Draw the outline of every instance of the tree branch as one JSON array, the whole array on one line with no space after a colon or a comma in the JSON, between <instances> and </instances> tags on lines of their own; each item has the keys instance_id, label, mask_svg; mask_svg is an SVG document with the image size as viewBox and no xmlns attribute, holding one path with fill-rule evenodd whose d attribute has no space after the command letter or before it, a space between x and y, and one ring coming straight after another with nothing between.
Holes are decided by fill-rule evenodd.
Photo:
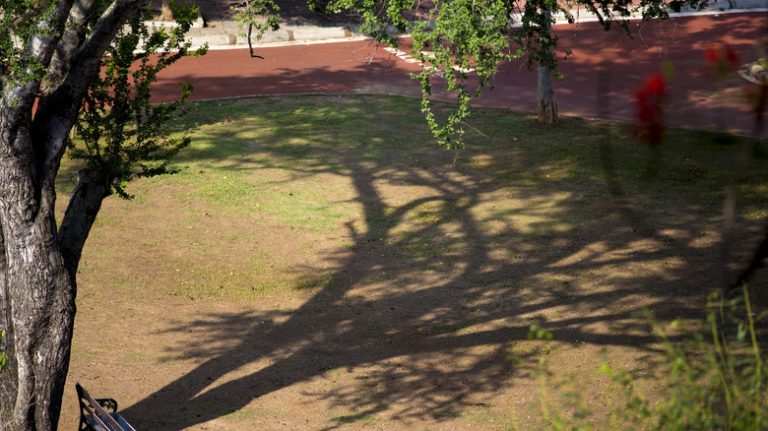
<instances>
[{"instance_id":1,"label":"tree branch","mask_svg":"<svg viewBox=\"0 0 768 431\"><path fill-rule=\"evenodd\" d=\"M88 27L88 19L95 11L98 2L94 0L76 0L71 8L64 32L59 43L54 52L48 72L48 82L44 91L47 95L54 90L62 83L70 68L72 59L84 41Z\"/></svg>"},{"instance_id":2,"label":"tree branch","mask_svg":"<svg viewBox=\"0 0 768 431\"><path fill-rule=\"evenodd\" d=\"M14 33L26 33L22 28L29 25L29 35L24 43L24 50L22 57L26 65L22 70L2 77L3 82L0 100L0 108L4 115L0 122L3 128L9 132L8 139L3 139L0 144L5 145L12 145L16 142L15 134L21 125L29 120L44 75L38 68L46 69L48 65L62 32L73 1L69 0L60 3L48 12L51 2L43 2L15 21L12 27L8 30ZM28 22L38 17L38 21Z\"/></svg>"},{"instance_id":3,"label":"tree branch","mask_svg":"<svg viewBox=\"0 0 768 431\"><path fill-rule=\"evenodd\" d=\"M592 1L580 1L578 2L586 6L588 10L594 14L597 18L601 26L605 26L605 19L598 9L594 4Z\"/></svg>"},{"instance_id":4,"label":"tree branch","mask_svg":"<svg viewBox=\"0 0 768 431\"><path fill-rule=\"evenodd\" d=\"M49 14L36 25L27 42L27 51L31 58L37 61L40 66L45 67L49 64L51 57L64 29L64 27L72 7L72 0L63 1ZM35 72L29 70L31 74Z\"/></svg>"},{"instance_id":5,"label":"tree branch","mask_svg":"<svg viewBox=\"0 0 768 431\"><path fill-rule=\"evenodd\" d=\"M71 197L59 230L59 245L65 262L65 266L72 280L76 280L76 274L83 248L103 201L111 192L109 177L103 173L85 169L80 172L77 184Z\"/></svg>"},{"instance_id":6,"label":"tree branch","mask_svg":"<svg viewBox=\"0 0 768 431\"><path fill-rule=\"evenodd\" d=\"M65 148L66 139L76 120L90 80L98 72L101 58L124 22L149 0L115 0L102 14L96 23L91 33L71 60L72 66L61 84L50 94L40 100L32 130L38 162L43 172L53 174L52 168L57 166Z\"/></svg>"}]
</instances>

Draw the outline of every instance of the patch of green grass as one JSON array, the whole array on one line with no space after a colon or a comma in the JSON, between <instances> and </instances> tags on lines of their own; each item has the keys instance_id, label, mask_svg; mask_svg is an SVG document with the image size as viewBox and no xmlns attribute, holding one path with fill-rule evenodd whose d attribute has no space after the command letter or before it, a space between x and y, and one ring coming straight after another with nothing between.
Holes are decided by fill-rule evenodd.
<instances>
[{"instance_id":1,"label":"patch of green grass","mask_svg":"<svg viewBox=\"0 0 768 431\"><path fill-rule=\"evenodd\" d=\"M501 412L489 406L474 406L476 407L471 407L462 412L462 417L472 424L480 426L491 426L500 427L504 430L512 430L513 429L514 422L507 412Z\"/></svg>"},{"instance_id":2,"label":"patch of green grass","mask_svg":"<svg viewBox=\"0 0 768 431\"><path fill-rule=\"evenodd\" d=\"M324 196L319 193L314 193L310 190L273 190L260 195L261 208L272 216L287 225L318 231L332 231L345 214L343 205L333 201L331 196Z\"/></svg>"},{"instance_id":3,"label":"patch of green grass","mask_svg":"<svg viewBox=\"0 0 768 431\"><path fill-rule=\"evenodd\" d=\"M258 263L245 268L229 269L222 268L216 265L200 264L176 270L176 275L171 294L193 300L198 299L233 299L248 300L257 299L282 287L290 284L289 278L272 270L266 264Z\"/></svg>"},{"instance_id":4,"label":"patch of green grass","mask_svg":"<svg viewBox=\"0 0 768 431\"><path fill-rule=\"evenodd\" d=\"M260 209L259 199L264 190L246 180L245 175L239 172L219 172L215 171L206 173L198 170L197 174L188 171L175 178L188 189L184 196L185 200L202 200L213 209L225 212L236 212L242 214L248 214Z\"/></svg>"},{"instance_id":5,"label":"patch of green grass","mask_svg":"<svg viewBox=\"0 0 768 431\"><path fill-rule=\"evenodd\" d=\"M450 252L451 244L447 241L443 239L434 237L428 237L413 235L409 235L394 243L400 249L402 257L413 259L430 259L441 258Z\"/></svg>"},{"instance_id":6,"label":"patch of green grass","mask_svg":"<svg viewBox=\"0 0 768 431\"><path fill-rule=\"evenodd\" d=\"M355 424L363 426L373 426L379 423L380 421L379 419L373 416L369 415L359 415L353 414L351 415L346 415L333 418L333 420L339 423L344 424Z\"/></svg>"},{"instance_id":7,"label":"patch of green grass","mask_svg":"<svg viewBox=\"0 0 768 431\"><path fill-rule=\"evenodd\" d=\"M123 352L123 357L126 363L129 363L135 365L138 363L145 363L153 361L155 358L151 354L144 351L138 350L128 350Z\"/></svg>"},{"instance_id":8,"label":"patch of green grass","mask_svg":"<svg viewBox=\"0 0 768 431\"><path fill-rule=\"evenodd\" d=\"M336 276L331 272L325 272L318 275L312 274L299 277L295 283L295 289L300 290L321 290L333 287L336 282Z\"/></svg>"},{"instance_id":9,"label":"patch of green grass","mask_svg":"<svg viewBox=\"0 0 768 431\"><path fill-rule=\"evenodd\" d=\"M222 415L222 419L235 422L252 420L255 416L254 412L247 408L241 408L223 416Z\"/></svg>"}]
</instances>

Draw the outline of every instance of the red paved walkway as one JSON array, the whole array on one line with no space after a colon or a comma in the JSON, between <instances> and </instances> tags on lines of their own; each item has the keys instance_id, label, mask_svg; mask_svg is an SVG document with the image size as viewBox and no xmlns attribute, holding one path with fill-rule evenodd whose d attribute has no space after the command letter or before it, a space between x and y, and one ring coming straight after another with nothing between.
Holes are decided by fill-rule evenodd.
<instances>
[{"instance_id":1,"label":"red paved walkway","mask_svg":"<svg viewBox=\"0 0 768 431\"><path fill-rule=\"evenodd\" d=\"M632 94L646 75L659 70L663 61L675 65L676 77L671 82L668 114L671 122L684 127L728 130L744 134L751 134L752 124L748 109L742 98L743 88L749 85L736 75L716 83L709 74L704 61L704 50L719 42L729 43L745 61L758 57L754 42L768 33L768 13L745 13L680 18L664 22L633 22L634 39L630 40L615 30L605 33L595 24L556 27L562 49L570 48L574 54L560 64L566 80L556 83L556 94L561 114L628 120L632 118ZM258 52L265 60L250 59L245 50L213 51L201 58L185 59L161 75L157 93L159 99L167 99L175 92L181 79L191 81L195 87L193 99L223 98L240 96L326 92L336 93L359 92L378 92L419 95L418 85L407 74L418 70L418 66L406 63L369 41L268 48L259 48ZM535 107L535 73L527 72L520 62L505 65L493 81L493 88L477 102L485 106L505 107L523 111L533 111ZM599 79L608 80L609 104L598 107L596 94Z\"/></svg>"}]
</instances>

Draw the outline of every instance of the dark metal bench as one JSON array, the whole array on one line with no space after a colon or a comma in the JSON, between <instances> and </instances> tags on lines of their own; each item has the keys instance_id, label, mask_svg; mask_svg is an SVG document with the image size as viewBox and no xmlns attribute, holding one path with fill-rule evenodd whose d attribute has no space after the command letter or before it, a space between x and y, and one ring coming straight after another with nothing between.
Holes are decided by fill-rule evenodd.
<instances>
[{"instance_id":1,"label":"dark metal bench","mask_svg":"<svg viewBox=\"0 0 768 431\"><path fill-rule=\"evenodd\" d=\"M121 415L117 413L117 403L114 399L108 398L94 399L88 393L78 382L76 386L80 407L80 416L79 431L136 431ZM111 410L108 413L106 409Z\"/></svg>"}]
</instances>

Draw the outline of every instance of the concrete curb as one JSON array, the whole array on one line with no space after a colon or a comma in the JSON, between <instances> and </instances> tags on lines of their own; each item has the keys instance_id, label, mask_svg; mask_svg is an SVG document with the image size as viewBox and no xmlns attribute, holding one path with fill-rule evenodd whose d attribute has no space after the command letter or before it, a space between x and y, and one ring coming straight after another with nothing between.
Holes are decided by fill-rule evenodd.
<instances>
[{"instance_id":1,"label":"concrete curb","mask_svg":"<svg viewBox=\"0 0 768 431\"><path fill-rule=\"evenodd\" d=\"M310 42L333 40L353 40L366 37L362 34L355 32L348 26L338 27L301 26L293 25L281 25L277 31L267 32L259 38L252 37L252 43L254 47L293 44L304 44ZM239 48L248 47L247 38L233 21L222 31L207 31L203 29L190 33L187 38L192 42L193 46L200 46L207 42L212 49L230 48L235 47Z\"/></svg>"},{"instance_id":2,"label":"concrete curb","mask_svg":"<svg viewBox=\"0 0 768 431\"><path fill-rule=\"evenodd\" d=\"M708 5L707 8L700 10L685 8L679 12L669 12L670 19L694 16L709 15L734 14L743 13L768 12L768 0L732 0L734 7L722 8L718 6L716 1ZM571 11L575 19L574 24L585 23L598 22L597 16L589 11L583 9L578 11ZM564 13L558 13L553 16L555 22L555 26L569 24ZM626 18L631 21L638 20L642 20L642 15L639 13L634 13ZM520 27L521 17L518 15L513 17L513 22L512 27Z\"/></svg>"},{"instance_id":3,"label":"concrete curb","mask_svg":"<svg viewBox=\"0 0 768 431\"><path fill-rule=\"evenodd\" d=\"M324 26L281 23L279 30L267 32L259 38L252 37L252 46L257 47L267 47L355 41L370 39L365 34L358 32L357 24L350 24L338 26ZM187 37L192 43L193 47L198 47L207 43L210 49L241 49L248 46L247 39L239 23L232 21L223 21L207 21L207 27L192 29ZM719 8L717 1L709 5L707 9L699 11L688 10L670 14L670 18L675 18L700 15L713 15L743 13L768 12L768 0L730 0L729 9ZM597 22L596 16L588 11L583 10L573 13L577 23ZM568 24L563 14L559 14L554 17L556 26ZM512 27L520 27L519 20L514 17ZM641 20L639 15L629 16L629 20Z\"/></svg>"}]
</instances>

